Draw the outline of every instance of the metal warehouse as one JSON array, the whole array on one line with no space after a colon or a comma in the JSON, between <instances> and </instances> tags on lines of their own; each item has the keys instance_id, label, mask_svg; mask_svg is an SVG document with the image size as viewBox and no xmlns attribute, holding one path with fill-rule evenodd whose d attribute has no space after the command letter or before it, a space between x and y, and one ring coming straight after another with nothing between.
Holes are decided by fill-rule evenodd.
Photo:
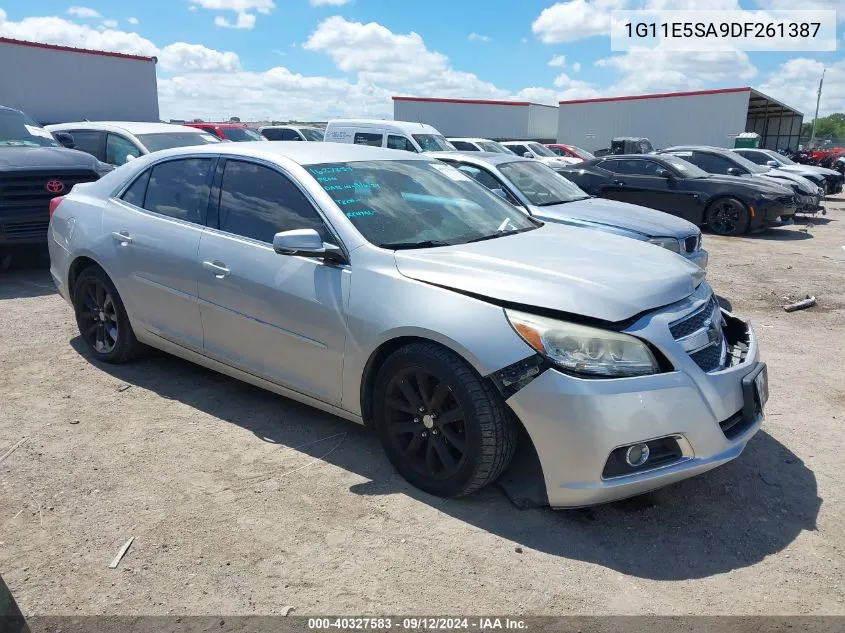
<instances>
[{"instance_id":1,"label":"metal warehouse","mask_svg":"<svg viewBox=\"0 0 845 633\"><path fill-rule=\"evenodd\" d=\"M0 38L0 105L20 109L42 124L84 120L114 120L159 121L159 113L156 70L156 58L82 49Z\"/></svg>"},{"instance_id":2,"label":"metal warehouse","mask_svg":"<svg viewBox=\"0 0 845 633\"><path fill-rule=\"evenodd\" d=\"M647 137L657 149L682 144L696 144L723 147L733 147L736 136L744 132L755 132L761 135L761 146L770 149L797 148L803 119L802 113L750 87L563 101L559 103L557 142L577 145L591 151L609 147L613 137Z\"/></svg>"},{"instance_id":3,"label":"metal warehouse","mask_svg":"<svg viewBox=\"0 0 845 633\"><path fill-rule=\"evenodd\" d=\"M497 140L534 140L552 143L556 139L558 123L558 107L527 102L408 97L394 96L394 120L422 122L433 126L447 137L479 137Z\"/></svg>"}]
</instances>

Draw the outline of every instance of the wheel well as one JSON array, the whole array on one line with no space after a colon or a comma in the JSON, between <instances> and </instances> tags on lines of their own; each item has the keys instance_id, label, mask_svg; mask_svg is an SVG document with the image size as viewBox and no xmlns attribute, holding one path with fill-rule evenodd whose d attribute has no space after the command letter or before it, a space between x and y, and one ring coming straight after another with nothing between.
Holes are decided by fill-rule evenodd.
<instances>
[{"instance_id":1,"label":"wheel well","mask_svg":"<svg viewBox=\"0 0 845 633\"><path fill-rule=\"evenodd\" d=\"M418 337L405 336L390 340L383 343L373 352L365 365L361 383L360 393L362 417L366 426L371 426L372 400L374 383L379 369L387 358L397 350L407 345L418 342L434 342L429 339Z\"/></svg>"},{"instance_id":2,"label":"wheel well","mask_svg":"<svg viewBox=\"0 0 845 633\"><path fill-rule=\"evenodd\" d=\"M74 284L82 271L92 266L100 268L99 264L94 260L88 257L80 256L73 261L69 269L68 278L68 293L72 296Z\"/></svg>"},{"instance_id":3,"label":"wheel well","mask_svg":"<svg viewBox=\"0 0 845 633\"><path fill-rule=\"evenodd\" d=\"M750 209L748 204L743 200L739 198L734 195L726 194L719 194L709 200L705 208L705 214L704 221L706 221L706 212L716 203L722 200L731 199L736 201L740 203L746 211L750 213Z\"/></svg>"}]
</instances>

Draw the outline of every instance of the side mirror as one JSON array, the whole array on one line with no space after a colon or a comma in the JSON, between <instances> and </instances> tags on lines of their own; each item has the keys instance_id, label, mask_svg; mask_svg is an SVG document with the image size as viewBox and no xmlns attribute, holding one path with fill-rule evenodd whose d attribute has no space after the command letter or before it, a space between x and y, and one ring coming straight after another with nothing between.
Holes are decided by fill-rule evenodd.
<instances>
[{"instance_id":1,"label":"side mirror","mask_svg":"<svg viewBox=\"0 0 845 633\"><path fill-rule=\"evenodd\" d=\"M278 254L320 258L339 263L346 263L346 259L339 247L332 244L324 243L315 229L297 229L274 234L273 245L274 251Z\"/></svg>"},{"instance_id":2,"label":"side mirror","mask_svg":"<svg viewBox=\"0 0 845 633\"><path fill-rule=\"evenodd\" d=\"M530 152L525 152L523 155L524 158L534 158L534 154L533 153L529 151Z\"/></svg>"},{"instance_id":3,"label":"side mirror","mask_svg":"<svg viewBox=\"0 0 845 633\"><path fill-rule=\"evenodd\" d=\"M60 144L66 148L71 149L75 149L75 143L73 138L71 134L64 132L55 132L54 135L56 139Z\"/></svg>"},{"instance_id":4,"label":"side mirror","mask_svg":"<svg viewBox=\"0 0 845 633\"><path fill-rule=\"evenodd\" d=\"M664 178L668 180L673 180L674 176L671 171L664 169L659 169L654 173L659 177Z\"/></svg>"},{"instance_id":5,"label":"side mirror","mask_svg":"<svg viewBox=\"0 0 845 633\"><path fill-rule=\"evenodd\" d=\"M132 154L127 154L125 158L125 163L127 163L135 159L137 157Z\"/></svg>"},{"instance_id":6,"label":"side mirror","mask_svg":"<svg viewBox=\"0 0 845 633\"><path fill-rule=\"evenodd\" d=\"M776 168L780 166L779 163L774 160L770 160L766 162L766 165L773 168Z\"/></svg>"},{"instance_id":7,"label":"side mirror","mask_svg":"<svg viewBox=\"0 0 845 633\"><path fill-rule=\"evenodd\" d=\"M741 176L744 174L743 173L740 169L735 167L730 167L732 168L728 168L727 173L728 175L737 176Z\"/></svg>"}]
</instances>

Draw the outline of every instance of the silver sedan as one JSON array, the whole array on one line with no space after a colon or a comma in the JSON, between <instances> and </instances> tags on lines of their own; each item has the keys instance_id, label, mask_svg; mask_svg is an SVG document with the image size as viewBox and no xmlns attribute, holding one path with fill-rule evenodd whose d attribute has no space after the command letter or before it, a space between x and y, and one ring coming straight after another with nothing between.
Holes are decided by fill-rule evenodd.
<instances>
[{"instance_id":1,"label":"silver sedan","mask_svg":"<svg viewBox=\"0 0 845 633\"><path fill-rule=\"evenodd\" d=\"M720 309L701 269L666 250L616 235L534 220L454 168L424 156L351 144L283 143L222 144L169 150L138 158L94 183L79 185L52 205L49 238L52 276L62 296L73 306L81 336L95 360L112 363L128 362L144 343L353 421L373 427L396 470L417 487L442 497L467 494L496 480L519 450L520 426L539 456L551 506L583 506L634 495L707 471L738 456L760 426L768 389L754 333L746 322Z\"/></svg>"}]
</instances>

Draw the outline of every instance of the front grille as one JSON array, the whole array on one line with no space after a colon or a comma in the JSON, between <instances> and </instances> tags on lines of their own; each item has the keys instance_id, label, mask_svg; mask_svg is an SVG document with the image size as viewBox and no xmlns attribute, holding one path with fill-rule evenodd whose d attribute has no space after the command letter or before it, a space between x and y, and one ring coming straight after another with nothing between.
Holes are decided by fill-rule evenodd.
<instances>
[{"instance_id":1,"label":"front grille","mask_svg":"<svg viewBox=\"0 0 845 633\"><path fill-rule=\"evenodd\" d=\"M781 196L777 198L778 202L785 206L795 206L796 202L795 196Z\"/></svg>"},{"instance_id":2,"label":"front grille","mask_svg":"<svg viewBox=\"0 0 845 633\"><path fill-rule=\"evenodd\" d=\"M72 172L50 172L0 173L0 212L6 209L23 210L32 210L43 209L46 213L49 201L56 196L68 194L74 185L86 182L92 182L98 180L98 174L92 171L74 171ZM60 181L64 186L60 192L51 192L46 189L47 183L55 180Z\"/></svg>"},{"instance_id":3,"label":"front grille","mask_svg":"<svg viewBox=\"0 0 845 633\"><path fill-rule=\"evenodd\" d=\"M721 345L711 345L689 355L697 365L705 372L711 372L721 367Z\"/></svg>"},{"instance_id":4,"label":"front grille","mask_svg":"<svg viewBox=\"0 0 845 633\"><path fill-rule=\"evenodd\" d=\"M697 250L699 245L699 236L695 235L688 237L684 239L685 250L687 253L691 253Z\"/></svg>"},{"instance_id":5,"label":"front grille","mask_svg":"<svg viewBox=\"0 0 845 633\"><path fill-rule=\"evenodd\" d=\"M35 238L46 236L48 229L49 219L44 220L13 222L3 222L2 227L7 239L10 240L19 240Z\"/></svg>"},{"instance_id":6,"label":"front grille","mask_svg":"<svg viewBox=\"0 0 845 633\"><path fill-rule=\"evenodd\" d=\"M705 305L693 314L677 322L670 326L670 330L673 336L676 340L690 335L706 326L717 304L714 296L712 295Z\"/></svg>"}]
</instances>

